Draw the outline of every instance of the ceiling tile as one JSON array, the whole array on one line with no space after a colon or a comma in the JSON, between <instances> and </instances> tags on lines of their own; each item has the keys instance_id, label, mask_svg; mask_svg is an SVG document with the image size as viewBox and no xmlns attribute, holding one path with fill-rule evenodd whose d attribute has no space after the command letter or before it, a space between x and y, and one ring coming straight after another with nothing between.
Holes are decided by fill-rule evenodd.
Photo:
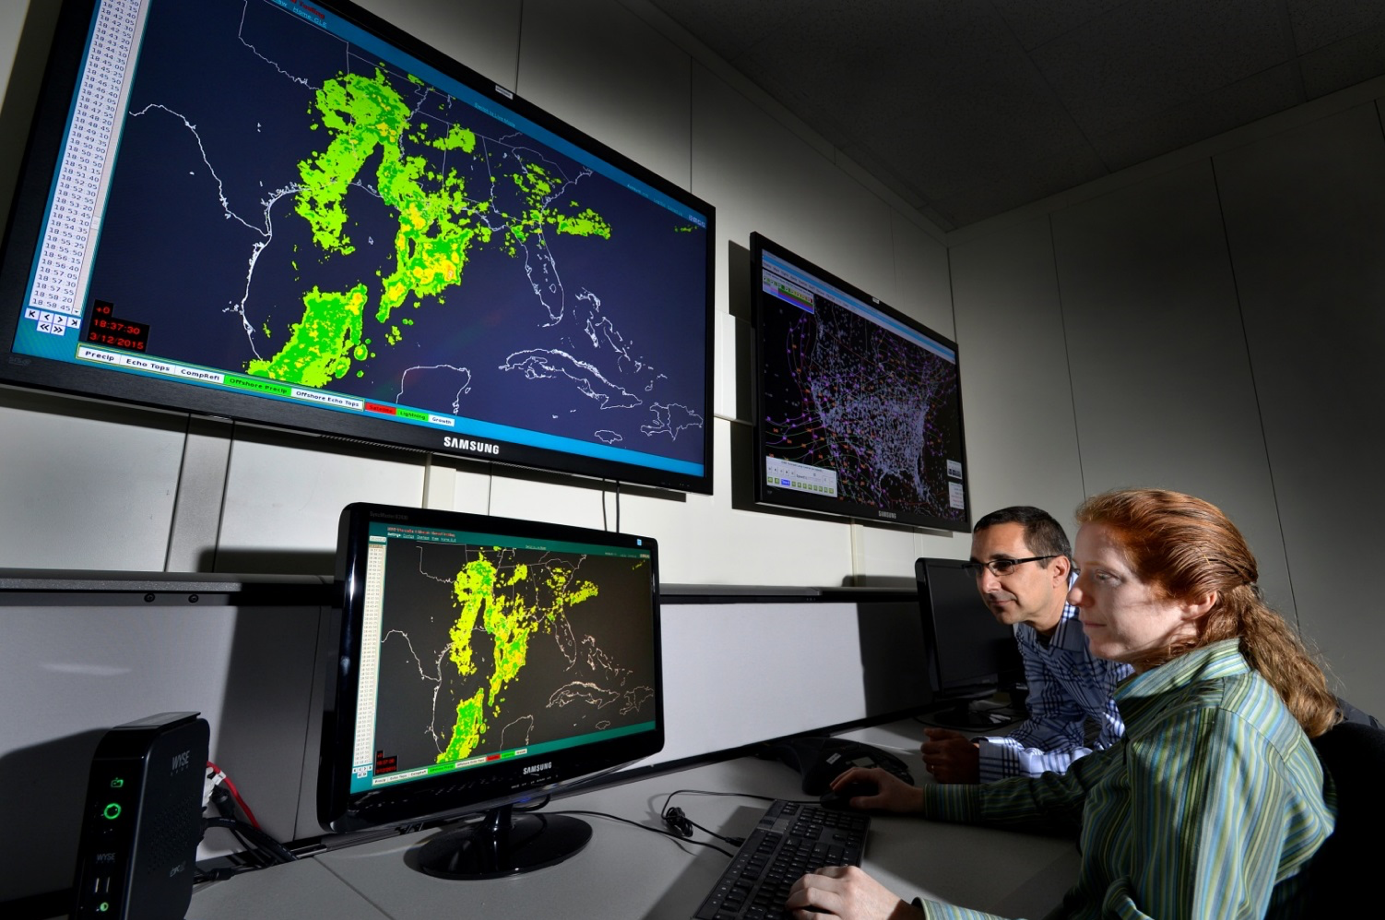
<instances>
[{"instance_id":1,"label":"ceiling tile","mask_svg":"<svg viewBox=\"0 0 1385 920\"><path fill-rule=\"evenodd\" d=\"M944 20L937 6L907 3L901 18L888 23L860 14L847 29L838 16L816 13L785 29L776 43L749 51L741 60L747 75L859 161L894 163L893 175L908 178L909 187L931 200L975 183L978 161L991 163L1017 147L1037 149L1081 143L1081 135L1030 64L1006 26L982 5L973 4L965 15L953 9Z\"/></svg>"},{"instance_id":2,"label":"ceiling tile","mask_svg":"<svg viewBox=\"0 0 1385 920\"><path fill-rule=\"evenodd\" d=\"M742 52L773 33L778 26L794 17L800 4L792 0L688 0L650 0L651 5L659 9L706 45L720 57L733 64Z\"/></svg>"},{"instance_id":3,"label":"ceiling tile","mask_svg":"<svg viewBox=\"0 0 1385 920\"><path fill-rule=\"evenodd\" d=\"M1320 97L1363 81L1385 74L1385 25L1346 38L1303 55L1300 62L1306 97L1310 99Z\"/></svg>"},{"instance_id":4,"label":"ceiling tile","mask_svg":"<svg viewBox=\"0 0 1385 920\"><path fill-rule=\"evenodd\" d=\"M1092 138L1093 147L1113 172L1200 141L1291 107L1304 100L1296 64L1285 64L1134 122L1128 123L1107 134Z\"/></svg>"},{"instance_id":5,"label":"ceiling tile","mask_svg":"<svg viewBox=\"0 0 1385 920\"><path fill-rule=\"evenodd\" d=\"M1381 74L1385 74L1385 0L850 0L647 0L689 31L823 138L946 231L997 214Z\"/></svg>"},{"instance_id":6,"label":"ceiling tile","mask_svg":"<svg viewBox=\"0 0 1385 920\"><path fill-rule=\"evenodd\" d=\"M1023 48L1031 50L1059 37L1126 2L1126 0L991 0L991 4L1012 30Z\"/></svg>"},{"instance_id":7,"label":"ceiling tile","mask_svg":"<svg viewBox=\"0 0 1385 920\"><path fill-rule=\"evenodd\" d=\"M1210 3L1189 3L1182 0L1136 0L1101 17L1034 52L1033 60L1083 130L1097 136L1166 110L1285 62L1291 57L1289 32L1277 10L1278 0L1222 0Z\"/></svg>"},{"instance_id":8,"label":"ceiling tile","mask_svg":"<svg viewBox=\"0 0 1385 920\"><path fill-rule=\"evenodd\" d=\"M1292 26L1298 53L1304 54L1341 41L1359 33L1377 30L1385 26L1385 4L1377 0L1286 0L1289 18Z\"/></svg>"}]
</instances>

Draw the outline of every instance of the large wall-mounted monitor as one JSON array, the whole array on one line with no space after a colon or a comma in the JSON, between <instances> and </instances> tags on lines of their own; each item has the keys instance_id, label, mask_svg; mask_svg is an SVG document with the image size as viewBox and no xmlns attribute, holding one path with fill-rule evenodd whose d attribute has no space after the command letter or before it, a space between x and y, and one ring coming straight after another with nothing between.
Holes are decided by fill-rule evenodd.
<instances>
[{"instance_id":1,"label":"large wall-mounted monitor","mask_svg":"<svg viewBox=\"0 0 1385 920\"><path fill-rule=\"evenodd\" d=\"M930 721L960 727L992 727L996 722L1009 721L1015 714L1009 710L972 709L973 701L988 699L1000 691L1012 691L1024 680L1023 663L1012 627L999 622L982 600L974 574L965 561L922 557L916 561L916 573L930 687L941 710L930 717Z\"/></svg>"},{"instance_id":2,"label":"large wall-mounted monitor","mask_svg":"<svg viewBox=\"0 0 1385 920\"><path fill-rule=\"evenodd\" d=\"M803 258L757 234L751 234L751 255L756 351L756 499L761 504L960 532L970 529L957 344Z\"/></svg>"},{"instance_id":3,"label":"large wall-mounted monitor","mask_svg":"<svg viewBox=\"0 0 1385 920\"><path fill-rule=\"evenodd\" d=\"M514 804L656 753L664 744L657 546L653 540L633 535L450 512L355 503L342 512L337 557L340 622L328 683L318 794L318 818L326 828L348 830L485 810L487 819L434 839L419 854L418 867L437 876L499 876L554 863L582 847L592 830L571 816L516 814Z\"/></svg>"},{"instance_id":4,"label":"large wall-mounted monitor","mask_svg":"<svg viewBox=\"0 0 1385 920\"><path fill-rule=\"evenodd\" d=\"M60 16L0 265L0 380L477 459L687 491L711 492L713 207L380 19L342 0L66 0Z\"/></svg>"}]
</instances>

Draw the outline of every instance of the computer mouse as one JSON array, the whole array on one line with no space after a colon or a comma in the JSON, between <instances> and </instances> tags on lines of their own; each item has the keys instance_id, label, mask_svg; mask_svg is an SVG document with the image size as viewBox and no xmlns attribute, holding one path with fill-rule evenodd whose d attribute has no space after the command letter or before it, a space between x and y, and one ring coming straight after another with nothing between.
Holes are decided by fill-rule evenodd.
<instances>
[{"instance_id":1,"label":"computer mouse","mask_svg":"<svg viewBox=\"0 0 1385 920\"><path fill-rule=\"evenodd\" d=\"M874 796L878 791L878 786L874 783L867 781L856 781L847 784L839 789L826 792L820 797L820 803L824 808L843 810L851 808L851 799L863 796Z\"/></svg>"}]
</instances>

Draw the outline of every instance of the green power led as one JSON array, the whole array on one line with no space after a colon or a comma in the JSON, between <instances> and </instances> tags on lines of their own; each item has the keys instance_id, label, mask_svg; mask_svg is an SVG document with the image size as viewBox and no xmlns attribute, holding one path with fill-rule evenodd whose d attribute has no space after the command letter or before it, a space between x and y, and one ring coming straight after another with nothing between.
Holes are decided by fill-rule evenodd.
<instances>
[{"instance_id":1,"label":"green power led","mask_svg":"<svg viewBox=\"0 0 1385 920\"><path fill-rule=\"evenodd\" d=\"M118 803L108 803L105 807L102 813L105 818L109 820L114 820L120 816L122 809Z\"/></svg>"}]
</instances>

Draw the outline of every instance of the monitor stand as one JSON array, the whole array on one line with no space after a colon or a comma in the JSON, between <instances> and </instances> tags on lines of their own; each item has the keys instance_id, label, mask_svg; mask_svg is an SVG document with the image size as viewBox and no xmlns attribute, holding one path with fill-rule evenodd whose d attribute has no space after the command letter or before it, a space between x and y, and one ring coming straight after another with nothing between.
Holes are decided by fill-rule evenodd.
<instances>
[{"instance_id":1,"label":"monitor stand","mask_svg":"<svg viewBox=\"0 0 1385 920\"><path fill-rule=\"evenodd\" d=\"M1024 718L1023 701L1013 691L1008 694L1010 702L1006 704L994 702L995 691L984 694L972 694L952 700L950 706L924 715L923 720L941 727L964 729L993 729Z\"/></svg>"},{"instance_id":2,"label":"monitor stand","mask_svg":"<svg viewBox=\"0 0 1385 920\"><path fill-rule=\"evenodd\" d=\"M486 812L479 822L439 834L416 851L416 869L431 876L450 879L488 879L514 875L554 865L565 860L582 849L592 837L592 829L585 821L568 815L522 814L514 817L512 805L508 804Z\"/></svg>"},{"instance_id":3,"label":"monitor stand","mask_svg":"<svg viewBox=\"0 0 1385 920\"><path fill-rule=\"evenodd\" d=\"M964 729L993 729L1000 725L1005 725L1014 720L1011 710L1007 707L984 710L973 709L970 702L962 701L952 708L930 713L926 717L927 721L941 727Z\"/></svg>"}]
</instances>

